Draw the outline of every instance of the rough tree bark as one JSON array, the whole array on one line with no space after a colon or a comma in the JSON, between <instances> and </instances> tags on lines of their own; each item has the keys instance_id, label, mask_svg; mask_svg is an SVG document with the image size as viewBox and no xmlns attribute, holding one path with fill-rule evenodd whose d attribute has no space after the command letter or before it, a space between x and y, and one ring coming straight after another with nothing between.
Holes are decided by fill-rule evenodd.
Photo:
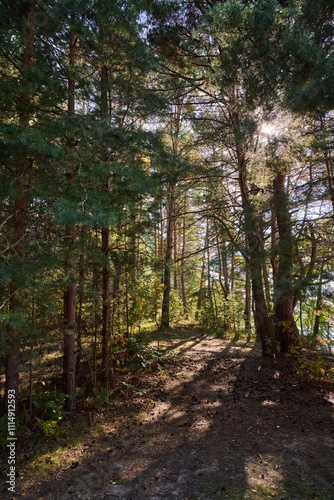
<instances>
[{"instance_id":1,"label":"rough tree bark","mask_svg":"<svg viewBox=\"0 0 334 500\"><path fill-rule=\"evenodd\" d=\"M64 392L68 397L65 404L65 409L69 412L70 416L74 416L76 409L76 354L75 350L76 336L76 285L74 265L75 258L74 251L74 245L76 237L76 232L75 225L72 224L66 228L67 252L67 257L65 266L71 281L64 291L64 362L63 366L64 382ZM73 117L75 113L75 87L76 83L73 74L76 58L76 47L78 39L77 35L72 35L69 44L69 63L68 86L68 117ZM69 190L76 177L76 166L70 158L68 169L66 176L68 182ZM75 146L75 141L73 137L69 138L69 155L71 155Z\"/></svg>"},{"instance_id":2,"label":"rough tree bark","mask_svg":"<svg viewBox=\"0 0 334 500\"><path fill-rule=\"evenodd\" d=\"M291 220L288 205L287 197L284 185L286 176L282 171L278 171L274 180L273 186L274 190L274 204L277 222L279 238L278 245L278 267L276 279L275 294L275 323L276 337L280 342L280 348L282 353L287 353L297 341L299 336L299 332L293 316L293 307L294 299L293 280L294 244L291 227Z\"/></svg>"},{"instance_id":3,"label":"rough tree bark","mask_svg":"<svg viewBox=\"0 0 334 500\"><path fill-rule=\"evenodd\" d=\"M178 252L178 229L176 219L176 203L175 201L174 210L175 212L173 218L174 222L173 226L174 238L174 284L174 290L178 290L178 272L177 268Z\"/></svg>"},{"instance_id":4,"label":"rough tree bark","mask_svg":"<svg viewBox=\"0 0 334 500\"><path fill-rule=\"evenodd\" d=\"M245 330L250 331L251 329L251 279L249 265L246 259L245 264L245 275L246 273L245 280L245 308L244 312L245 324ZM245 242L246 250L248 247L248 241L246 237Z\"/></svg>"},{"instance_id":5,"label":"rough tree bark","mask_svg":"<svg viewBox=\"0 0 334 500\"><path fill-rule=\"evenodd\" d=\"M84 243L85 233L85 228L82 228L81 233L82 241L80 242L82 247L81 253L79 259L79 290L78 294L79 304L78 310L77 329L77 335L76 342L77 346L76 351L76 379L78 380L80 377L81 364L82 352L82 340L83 318L84 290L85 274L85 256L84 251L85 247Z\"/></svg>"},{"instance_id":6,"label":"rough tree bark","mask_svg":"<svg viewBox=\"0 0 334 500\"><path fill-rule=\"evenodd\" d=\"M324 262L322 262L320 274L318 290L317 291L316 312L316 316L313 328L313 339L315 342L319 334L320 320L320 314L317 312L321 310L322 298L322 288L323 274Z\"/></svg>"},{"instance_id":7,"label":"rough tree bark","mask_svg":"<svg viewBox=\"0 0 334 500\"><path fill-rule=\"evenodd\" d=\"M274 288L275 290L277 272L278 270L277 247L277 226L276 215L273 210L271 216L271 249L270 260L272 268L272 275Z\"/></svg>"},{"instance_id":8,"label":"rough tree bark","mask_svg":"<svg viewBox=\"0 0 334 500\"><path fill-rule=\"evenodd\" d=\"M166 242L167 244L165 260L164 285L164 289L162 307L161 328L169 328L170 318L170 302L171 280L171 269L173 246L173 219L174 215L175 195L175 184L172 184L170 191L170 198L168 207L167 224L167 229Z\"/></svg>"},{"instance_id":9,"label":"rough tree bark","mask_svg":"<svg viewBox=\"0 0 334 500\"><path fill-rule=\"evenodd\" d=\"M176 245L176 180L170 181L170 197L167 215L167 233L166 237L167 243L165 262L164 283L164 290L162 306L161 328L168 328L170 321L170 303L171 281L171 267L172 261L173 245ZM181 103L178 103L175 108L172 125L172 150L176 161L179 149L179 135L181 120ZM175 176L175 172L171 172L171 177ZM177 285L176 278L174 285Z\"/></svg>"},{"instance_id":10,"label":"rough tree bark","mask_svg":"<svg viewBox=\"0 0 334 500\"><path fill-rule=\"evenodd\" d=\"M109 245L109 227L103 227L101 231L102 247L102 251L105 261L102 270L102 299L103 303L102 308L102 362L103 384L105 389L109 389L110 369L110 338L111 316L111 277L109 263L110 250ZM100 112L102 120L108 117L108 68L104 65L101 70L101 107ZM102 189L107 192L109 188L108 179L106 179Z\"/></svg>"},{"instance_id":11,"label":"rough tree bark","mask_svg":"<svg viewBox=\"0 0 334 500\"><path fill-rule=\"evenodd\" d=\"M257 335L261 340L263 356L273 356L277 353L276 343L271 321L269 316L264 293L262 271L263 267L261 242L259 221L256 214L255 209L249 196L250 192L248 185L246 165L247 161L244 146L241 140L238 139L239 129L238 111L230 110L230 117L233 124L235 136L235 146L238 165L238 178L243 210L245 234L247 238L249 246L248 251L248 260L250 271L254 304L254 319Z\"/></svg>"},{"instance_id":12,"label":"rough tree bark","mask_svg":"<svg viewBox=\"0 0 334 500\"><path fill-rule=\"evenodd\" d=\"M182 222L182 239L181 262L181 288L183 308L184 317L187 319L188 317L187 300L185 282L185 274L184 269L185 263L186 241L186 219L184 215ZM187 207L187 197L185 192L184 197L184 213L186 213Z\"/></svg>"},{"instance_id":13,"label":"rough tree bark","mask_svg":"<svg viewBox=\"0 0 334 500\"><path fill-rule=\"evenodd\" d=\"M224 271L224 267L222 262L224 257L220 245L218 235L217 238L217 251L219 266L219 283L224 294L225 300L229 299L228 298L229 292L229 287L228 278L226 275L226 267L227 269L226 258L225 261L225 273ZM225 282L223 282L223 276L224 274L224 278Z\"/></svg>"}]
</instances>

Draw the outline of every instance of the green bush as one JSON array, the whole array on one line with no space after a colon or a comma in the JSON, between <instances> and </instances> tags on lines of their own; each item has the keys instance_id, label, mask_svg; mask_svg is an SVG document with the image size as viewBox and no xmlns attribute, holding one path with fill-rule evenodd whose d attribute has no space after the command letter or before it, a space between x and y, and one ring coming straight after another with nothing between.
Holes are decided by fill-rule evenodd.
<instances>
[{"instance_id":1,"label":"green bush","mask_svg":"<svg viewBox=\"0 0 334 500\"><path fill-rule=\"evenodd\" d=\"M36 411L36 415L37 417L46 421L49 420L55 421L63 419L68 413L64 409L64 402L69 396L60 391L46 391L38 393L33 401L33 405Z\"/></svg>"},{"instance_id":2,"label":"green bush","mask_svg":"<svg viewBox=\"0 0 334 500\"><path fill-rule=\"evenodd\" d=\"M43 433L44 436L48 438L55 438L60 437L65 435L65 434L64 430L60 429L58 426L59 421L57 420L46 420L40 419L36 417L36 421L41 429Z\"/></svg>"},{"instance_id":3,"label":"green bush","mask_svg":"<svg viewBox=\"0 0 334 500\"><path fill-rule=\"evenodd\" d=\"M93 391L93 395L90 397L86 398L86 402L90 404L94 409L99 410L103 405L108 403L109 401L109 392L107 389L100 387L102 388L94 388Z\"/></svg>"}]
</instances>

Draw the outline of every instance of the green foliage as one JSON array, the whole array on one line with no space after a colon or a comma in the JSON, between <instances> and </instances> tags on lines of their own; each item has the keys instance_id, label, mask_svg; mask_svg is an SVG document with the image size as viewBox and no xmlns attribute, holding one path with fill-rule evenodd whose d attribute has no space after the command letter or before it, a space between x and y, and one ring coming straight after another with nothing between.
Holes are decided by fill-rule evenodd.
<instances>
[{"instance_id":1,"label":"green foliage","mask_svg":"<svg viewBox=\"0 0 334 500\"><path fill-rule=\"evenodd\" d=\"M65 431L59 427L59 422L65 418L68 414L68 412L64 410L64 405L65 401L69 396L58 390L54 391L46 390L45 384L41 383L35 384L35 397L33 398L34 416L36 422L43 435L48 438L54 439L65 435Z\"/></svg>"},{"instance_id":2,"label":"green foliage","mask_svg":"<svg viewBox=\"0 0 334 500\"><path fill-rule=\"evenodd\" d=\"M243 314L242 309L243 305L235 294L231 294L227 300L220 294L219 296L216 291L215 301L211 300L208 297L204 296L201 301L201 306L199 312L199 323L208 330L214 332L234 333L235 334L242 329L241 320Z\"/></svg>"},{"instance_id":3,"label":"green foliage","mask_svg":"<svg viewBox=\"0 0 334 500\"><path fill-rule=\"evenodd\" d=\"M45 390L45 384L39 383L36 387L37 391L36 395L33 400L33 405L35 409L36 414L40 418L46 421L58 421L63 419L67 414L63 407L65 401L69 396L58 390L56 391L51 391Z\"/></svg>"},{"instance_id":4,"label":"green foliage","mask_svg":"<svg viewBox=\"0 0 334 500\"><path fill-rule=\"evenodd\" d=\"M99 388L93 388L93 395L87 398L86 399L85 401L91 405L94 409L99 410L103 407L101 406L108 404L109 400L109 391L106 389L102 387L97 387Z\"/></svg>"},{"instance_id":5,"label":"green foliage","mask_svg":"<svg viewBox=\"0 0 334 500\"><path fill-rule=\"evenodd\" d=\"M150 371L153 366L159 366L158 361L162 354L157 348L153 348L145 344L143 338L137 337L132 337L128 338L124 336L119 336L113 340L112 347L112 358L117 367L125 371L131 372L140 371Z\"/></svg>"},{"instance_id":6,"label":"green foliage","mask_svg":"<svg viewBox=\"0 0 334 500\"><path fill-rule=\"evenodd\" d=\"M214 331L220 327L222 327L222 323L221 318L218 317L209 300L205 299L202 303L200 312L199 317L199 323L209 331Z\"/></svg>"},{"instance_id":7,"label":"green foliage","mask_svg":"<svg viewBox=\"0 0 334 500\"><path fill-rule=\"evenodd\" d=\"M141 396L147 393L149 391L146 389L139 389L134 386L131 384L124 382L121 383L126 387L126 389L130 390L135 394Z\"/></svg>"},{"instance_id":8,"label":"green foliage","mask_svg":"<svg viewBox=\"0 0 334 500\"><path fill-rule=\"evenodd\" d=\"M319 351L315 351L316 343L312 342L312 343L306 338L300 338L299 342L291 348L291 355L296 358L297 363L296 366L297 372L303 382L311 383L333 387L334 381L334 368L333 363L324 360L324 359L319 353ZM314 350L317 354L315 359L310 357L309 352L310 349Z\"/></svg>"},{"instance_id":9,"label":"green foliage","mask_svg":"<svg viewBox=\"0 0 334 500\"><path fill-rule=\"evenodd\" d=\"M129 342L129 356L127 360L126 367L129 371L134 371L139 370L150 371L153 365L158 366L158 361L162 354L157 348L153 348L144 344L140 339L131 338Z\"/></svg>"},{"instance_id":10,"label":"green foliage","mask_svg":"<svg viewBox=\"0 0 334 500\"><path fill-rule=\"evenodd\" d=\"M130 297L130 304L128 316L128 323L130 328L133 328L139 325L144 319L152 319L157 315L158 309L158 304L160 305L163 287L160 283L160 279L147 271L144 275L134 275L129 277L128 289Z\"/></svg>"},{"instance_id":11,"label":"green foliage","mask_svg":"<svg viewBox=\"0 0 334 500\"><path fill-rule=\"evenodd\" d=\"M61 437L65 435L65 431L64 430L59 428L58 423L59 425L59 420L46 420L40 419L37 417L35 417L37 423L41 430L43 434L46 438L55 439L59 437Z\"/></svg>"},{"instance_id":12,"label":"green foliage","mask_svg":"<svg viewBox=\"0 0 334 500\"><path fill-rule=\"evenodd\" d=\"M25 324L27 320L26 314L18 311L10 311L6 312L1 312L0 319L1 322L3 326L5 326L9 329L14 330L14 331L22 328Z\"/></svg>"},{"instance_id":13,"label":"green foliage","mask_svg":"<svg viewBox=\"0 0 334 500\"><path fill-rule=\"evenodd\" d=\"M0 350L6 355L13 340L20 345L22 370L38 358L47 342L60 343L62 336L63 293L69 283L76 282L81 335L86 343L83 350L98 366L103 302L101 267L110 270L111 348L113 366L126 371L149 370L159 365L160 353L132 336L145 320L159 321L163 289L162 280L166 242L167 191L175 182L176 204L174 218L176 233L172 269L184 272L189 321L197 298L201 325L211 331L240 331L244 304L244 256L258 268L269 263L269 254L278 258L281 269L286 253L293 257L292 281L283 271L277 280L274 298L285 291L303 293L302 315L307 336L311 340L316 306L311 282L318 272L320 258L330 270L329 251L333 237L329 216L313 226L319 251L314 270L307 272L313 241L307 213L315 213L314 200L331 201L332 174L323 158L330 159L332 150L333 58L333 5L329 0L288 2L231 0L217 3L203 15L210 3L182 5L182 16L177 16L179 6L172 2L150 2L154 20L143 27L148 2L110 2L98 0L85 10L86 3L65 2L37 3L32 67L24 68L28 26L26 18L29 2L16 12L7 1L0 8L1 25L0 138L0 254ZM286 200L293 236L286 246L282 238L270 249L270 228L280 207L272 204L272 177L278 165L288 171L292 163L296 166L289 180L289 196ZM260 125L281 103L299 113L316 111L314 121L307 115L280 140L271 139L271 147L261 147ZM45 384L34 396L36 418L45 436L57 435L57 422L66 416L63 407L66 396L59 391L48 391ZM331 348L332 310L322 311L318 342ZM181 291L173 290L170 297L170 321L184 321ZM254 234L264 243L251 252L245 248L245 232L262 224L263 234ZM235 282L226 301L218 284L224 256L226 279ZM108 402L108 394L97 388L88 401L97 410ZM75 112L73 117L67 110L70 75L75 81ZM248 207L241 209L237 177L244 174ZM208 245L208 262L202 277L208 288L198 292L202 266L200 252ZM69 65L69 39L72 32L78 34L75 61ZM109 231L108 252L101 251L101 228ZM309 143L289 140L298 127L298 135L315 136ZM178 78L163 78L160 63L166 55L164 63ZM186 259L180 259L184 222ZM107 69L107 81L101 83L101 67ZM202 217L210 217L206 236ZM269 271L269 296L273 288L273 277ZM145 39L147 30L152 32L151 45ZM240 151L246 170L240 171ZM222 239L221 248L214 248L216 239ZM200 95L208 97L196 108ZM300 260L295 257L297 238ZM293 190L295 179L303 185ZM304 222L297 217L305 210ZM295 283L305 271L305 279Z\"/></svg>"},{"instance_id":14,"label":"green foliage","mask_svg":"<svg viewBox=\"0 0 334 500\"><path fill-rule=\"evenodd\" d=\"M181 293L177 290L172 290L170 296L170 320L172 323L175 322L182 321L184 314L182 299Z\"/></svg>"}]
</instances>

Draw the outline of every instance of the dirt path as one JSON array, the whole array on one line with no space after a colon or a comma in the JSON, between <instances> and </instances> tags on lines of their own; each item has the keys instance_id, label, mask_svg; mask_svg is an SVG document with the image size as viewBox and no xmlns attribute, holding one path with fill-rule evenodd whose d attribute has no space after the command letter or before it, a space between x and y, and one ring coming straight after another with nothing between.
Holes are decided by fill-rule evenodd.
<instances>
[{"instance_id":1,"label":"dirt path","mask_svg":"<svg viewBox=\"0 0 334 500\"><path fill-rule=\"evenodd\" d=\"M23 469L20 493L15 498L55 500L84 499L160 500L277 499L327 500L334 499L334 445L333 394L300 384L289 359L283 358L273 362L262 359L257 348L204 336L198 331L189 328L187 339L164 342L183 352L182 361L166 369L166 374L158 377L148 397L136 396L131 404L125 398L112 408L108 419L94 428L89 438L67 452L75 458L69 467L61 466L43 478L27 481Z\"/></svg>"}]
</instances>

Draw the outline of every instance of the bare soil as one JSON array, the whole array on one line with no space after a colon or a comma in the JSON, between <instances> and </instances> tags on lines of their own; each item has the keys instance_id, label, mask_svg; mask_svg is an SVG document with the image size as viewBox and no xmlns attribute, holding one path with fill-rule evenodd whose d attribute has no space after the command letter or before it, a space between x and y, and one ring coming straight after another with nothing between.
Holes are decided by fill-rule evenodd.
<instances>
[{"instance_id":1,"label":"bare soil","mask_svg":"<svg viewBox=\"0 0 334 500\"><path fill-rule=\"evenodd\" d=\"M121 381L116 382L113 401L107 410L95 415L95 420L78 442L60 450L46 448L45 456L31 454L22 465L15 498L30 500L111 499L134 500L195 500L242 499L327 500L334 499L334 394L329 388L302 383L297 373L296 361L288 357L279 357L275 360L263 359L258 346L206 336L198 329L184 326L179 337L161 341L160 346L180 353L176 361L167 363L153 374L128 376L127 382L137 388L136 392L122 389Z\"/></svg>"}]
</instances>

